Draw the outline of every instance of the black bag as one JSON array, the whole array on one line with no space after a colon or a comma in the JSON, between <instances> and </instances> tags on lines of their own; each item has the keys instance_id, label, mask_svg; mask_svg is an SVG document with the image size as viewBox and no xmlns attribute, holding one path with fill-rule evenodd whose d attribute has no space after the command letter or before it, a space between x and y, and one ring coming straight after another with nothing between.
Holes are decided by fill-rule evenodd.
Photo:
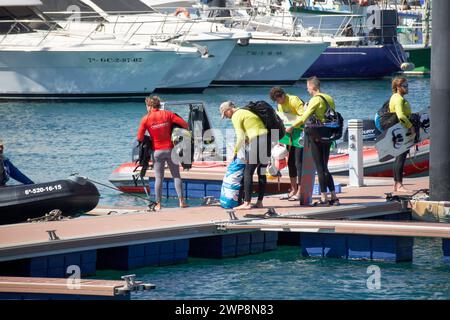
<instances>
[{"instance_id":1,"label":"black bag","mask_svg":"<svg viewBox=\"0 0 450 320\"><path fill-rule=\"evenodd\" d=\"M262 121L265 126L269 131L269 135L271 134L271 130L278 130L280 140L286 134L286 130L283 122L271 105L264 101L259 101L253 102L251 101L248 105L243 108L252 112L256 114Z\"/></svg>"},{"instance_id":2,"label":"black bag","mask_svg":"<svg viewBox=\"0 0 450 320\"><path fill-rule=\"evenodd\" d=\"M138 146L139 156L135 163L139 165L137 166L135 170L140 166L141 167L140 176L140 177L144 177L149 167L149 164L150 160L153 160L153 154L154 152L153 147L153 143L150 136L145 135L143 141L138 143L140 144Z\"/></svg>"},{"instance_id":3,"label":"black bag","mask_svg":"<svg viewBox=\"0 0 450 320\"><path fill-rule=\"evenodd\" d=\"M341 114L332 109L327 100L323 96L317 95L325 102L327 109L324 115L325 120L324 124L314 115L311 116L305 124L305 133L309 136L314 140L324 142L329 142L338 140L342 138L343 132L344 120Z\"/></svg>"},{"instance_id":4,"label":"black bag","mask_svg":"<svg viewBox=\"0 0 450 320\"><path fill-rule=\"evenodd\" d=\"M377 113L380 119L380 125L383 130L387 130L388 129L399 122L398 118L395 112L393 113L389 111L389 104L390 100L387 100L383 105L378 111Z\"/></svg>"}]
</instances>

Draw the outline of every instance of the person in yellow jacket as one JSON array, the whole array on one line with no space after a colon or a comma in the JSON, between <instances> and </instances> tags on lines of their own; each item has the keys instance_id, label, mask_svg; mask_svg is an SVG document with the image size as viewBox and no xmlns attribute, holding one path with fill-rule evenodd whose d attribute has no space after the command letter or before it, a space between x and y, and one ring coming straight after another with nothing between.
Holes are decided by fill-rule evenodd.
<instances>
[{"instance_id":1,"label":"person in yellow jacket","mask_svg":"<svg viewBox=\"0 0 450 320\"><path fill-rule=\"evenodd\" d=\"M300 197L300 189L302 169L303 149L291 145L289 149L288 166L288 171L290 179L291 188L290 192L280 197L281 200L299 201ZM288 113L292 115L300 117L304 112L304 102L297 96L285 93L283 89L279 87L273 87L271 90L269 95L272 101L277 102L278 106L277 108L278 112Z\"/></svg>"},{"instance_id":2,"label":"person in yellow jacket","mask_svg":"<svg viewBox=\"0 0 450 320\"><path fill-rule=\"evenodd\" d=\"M335 192L334 180L328 168L329 155L332 142L324 142L318 139L312 137L308 137L311 146L311 150L318 177L321 195L320 201L314 203L315 206L321 206L338 205L340 204ZM308 107L298 120L290 127L286 129L286 132L292 132L293 128L298 127L306 123L309 118L314 115L319 120L323 123L325 122L325 113L327 109L327 103L331 109L335 110L335 105L334 100L331 96L320 91L320 80L315 76L307 79L307 90L312 97L308 103ZM330 192L332 199L328 200L327 188Z\"/></svg>"},{"instance_id":3,"label":"person in yellow jacket","mask_svg":"<svg viewBox=\"0 0 450 320\"><path fill-rule=\"evenodd\" d=\"M265 193L265 187L267 182L266 175L266 169L270 156L270 149L268 137L268 131L259 117L254 113L248 110L240 109L231 101L226 101L220 105L220 111L222 118L226 118L231 119L236 135L236 141L234 149L235 157L245 142L248 143L248 152L246 152L246 165L244 171L244 182L243 186L244 192L244 203L234 209L238 210L246 210L254 208L259 208L263 207L263 200ZM253 185L253 176L256 170L258 174L258 198L255 205L251 205L251 200Z\"/></svg>"},{"instance_id":4,"label":"person in yellow jacket","mask_svg":"<svg viewBox=\"0 0 450 320\"><path fill-rule=\"evenodd\" d=\"M402 77L397 77L392 80L392 95L389 102L389 112L396 114L399 121L405 128L409 129L408 133L412 134L414 132L414 128L409 118L412 113L410 105L408 101L404 97L408 92L408 83L406 78ZM394 163L393 169L394 173L394 183L393 190L401 192L408 192L408 190L404 187L403 182L403 171L405 162L409 151L407 151L402 154L396 157Z\"/></svg>"}]
</instances>

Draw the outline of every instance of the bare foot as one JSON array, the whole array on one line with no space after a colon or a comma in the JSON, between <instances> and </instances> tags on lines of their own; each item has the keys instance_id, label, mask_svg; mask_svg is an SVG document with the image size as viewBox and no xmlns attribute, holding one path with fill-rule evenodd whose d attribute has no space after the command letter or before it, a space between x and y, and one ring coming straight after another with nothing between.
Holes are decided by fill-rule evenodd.
<instances>
[{"instance_id":1,"label":"bare foot","mask_svg":"<svg viewBox=\"0 0 450 320\"><path fill-rule=\"evenodd\" d=\"M403 185L397 188L397 192L410 192L410 190L406 189Z\"/></svg>"},{"instance_id":2,"label":"bare foot","mask_svg":"<svg viewBox=\"0 0 450 320\"><path fill-rule=\"evenodd\" d=\"M186 208L190 206L188 205L183 201L179 203L179 207L182 208Z\"/></svg>"},{"instance_id":3,"label":"bare foot","mask_svg":"<svg viewBox=\"0 0 450 320\"><path fill-rule=\"evenodd\" d=\"M253 208L254 207L250 204L252 203L245 203L239 206L234 208L234 210L249 210Z\"/></svg>"},{"instance_id":4,"label":"bare foot","mask_svg":"<svg viewBox=\"0 0 450 320\"><path fill-rule=\"evenodd\" d=\"M289 197L292 197L298 193L298 190L294 190L296 191L292 191L289 193Z\"/></svg>"},{"instance_id":5,"label":"bare foot","mask_svg":"<svg viewBox=\"0 0 450 320\"><path fill-rule=\"evenodd\" d=\"M156 212L157 211L160 211L161 209L161 204L159 203L157 203L154 208Z\"/></svg>"}]
</instances>

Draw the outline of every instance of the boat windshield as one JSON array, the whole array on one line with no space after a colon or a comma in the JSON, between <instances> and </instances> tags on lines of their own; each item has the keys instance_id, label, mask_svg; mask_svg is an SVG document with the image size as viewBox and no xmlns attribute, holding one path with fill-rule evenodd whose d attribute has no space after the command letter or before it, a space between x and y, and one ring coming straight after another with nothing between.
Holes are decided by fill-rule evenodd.
<instances>
[{"instance_id":1,"label":"boat windshield","mask_svg":"<svg viewBox=\"0 0 450 320\"><path fill-rule=\"evenodd\" d=\"M56 20L72 19L75 14L79 17L84 21L93 21L104 20L93 8L79 0L41 0L42 4L41 9L50 17Z\"/></svg>"},{"instance_id":2,"label":"boat windshield","mask_svg":"<svg viewBox=\"0 0 450 320\"><path fill-rule=\"evenodd\" d=\"M110 13L133 13L133 12L137 13L139 12L144 13L154 12L154 10L142 2L138 0L93 0L92 2L94 3L104 11Z\"/></svg>"},{"instance_id":3,"label":"boat windshield","mask_svg":"<svg viewBox=\"0 0 450 320\"><path fill-rule=\"evenodd\" d=\"M31 7L19 6L9 6L7 7L0 7L0 34L6 34L23 33L32 32L36 29L41 30L48 30L51 28L55 28L56 23L51 21L43 14L36 9Z\"/></svg>"}]
</instances>

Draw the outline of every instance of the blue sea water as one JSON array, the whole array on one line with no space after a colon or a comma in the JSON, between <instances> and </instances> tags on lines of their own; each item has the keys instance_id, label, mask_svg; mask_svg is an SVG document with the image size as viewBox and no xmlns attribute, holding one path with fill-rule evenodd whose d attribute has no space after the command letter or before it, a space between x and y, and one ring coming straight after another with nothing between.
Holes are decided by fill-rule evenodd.
<instances>
[{"instance_id":1,"label":"blue sea water","mask_svg":"<svg viewBox=\"0 0 450 320\"><path fill-rule=\"evenodd\" d=\"M156 285L156 290L132 294L132 299L359 299L450 299L450 266L442 264L441 239L415 239L413 263L385 263L370 261L353 261L337 259L301 258L299 247L281 246L275 251L243 257L219 260L190 258L188 263L174 266L144 268L133 271L139 279ZM380 267L380 289L368 289L367 280L372 273L368 273L368 267L373 265ZM123 273L115 271L97 272L97 278L119 278Z\"/></svg>"},{"instance_id":2,"label":"blue sea water","mask_svg":"<svg viewBox=\"0 0 450 320\"><path fill-rule=\"evenodd\" d=\"M283 247L276 251L242 258L219 260L190 259L188 264L159 268L135 270L139 277L157 285L157 290L132 296L137 299L189 298L296 299L393 299L450 298L450 266L443 264L439 240L420 239L416 241L413 263L389 264L379 264L382 272L382 288L372 292L366 288L367 268L372 262L309 259L301 258L299 248ZM75 172L106 184L110 173L121 163L129 161L138 123L145 110L144 102L9 102L0 104L0 138L4 140L7 154L14 163L36 182L63 179ZM357 118L371 118L389 97L391 92L389 80L371 81L327 81L322 83L322 90L335 98L337 108L346 119ZM161 95L164 100L201 100L206 103L214 128L231 128L231 122L221 119L218 110L220 103L226 100L232 100L238 105L243 105L252 100L268 100L269 87L257 87L247 88L208 88L203 94ZM430 80L426 78L411 78L409 100L414 110L420 110L429 106L430 90ZM143 205L142 201L100 186L102 196L101 203L117 205ZM297 94L304 100L308 99L305 82L285 88L288 93ZM123 273L113 272L101 272L97 275L102 278L118 278ZM165 206L175 205L175 200L166 200ZM189 200L190 205L198 205L199 201Z\"/></svg>"}]
</instances>

